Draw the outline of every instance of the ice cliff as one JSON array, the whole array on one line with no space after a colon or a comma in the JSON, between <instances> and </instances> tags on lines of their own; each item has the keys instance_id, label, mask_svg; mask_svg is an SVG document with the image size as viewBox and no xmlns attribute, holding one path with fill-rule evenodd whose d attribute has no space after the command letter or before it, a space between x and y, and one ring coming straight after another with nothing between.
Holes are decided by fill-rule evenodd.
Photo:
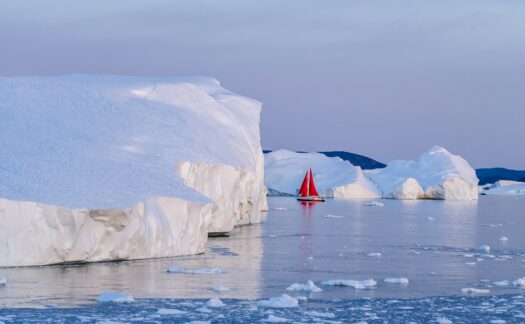
<instances>
[{"instance_id":1,"label":"ice cliff","mask_svg":"<svg viewBox=\"0 0 525 324\"><path fill-rule=\"evenodd\" d=\"M208 232L228 232L236 225L260 222L262 209L266 209L263 160L260 143L259 126L260 102L234 94L221 87L218 81L208 78L161 78L110 76L66 76L62 77L32 77L0 78L0 238L0 266L11 266L143 258L192 254L204 252Z\"/></svg>"},{"instance_id":2,"label":"ice cliff","mask_svg":"<svg viewBox=\"0 0 525 324\"><path fill-rule=\"evenodd\" d=\"M346 161L336 158L331 158L319 153L298 153L282 150L265 154L265 181L271 193L278 194L295 194L307 168L312 167L317 188L320 193L328 197L339 198L369 198L414 199L473 200L478 198L477 186L478 182L474 169L462 157L453 154L441 147L436 146L422 155L418 161L407 161L399 160L389 163L386 168L364 171Z\"/></svg>"}]
</instances>

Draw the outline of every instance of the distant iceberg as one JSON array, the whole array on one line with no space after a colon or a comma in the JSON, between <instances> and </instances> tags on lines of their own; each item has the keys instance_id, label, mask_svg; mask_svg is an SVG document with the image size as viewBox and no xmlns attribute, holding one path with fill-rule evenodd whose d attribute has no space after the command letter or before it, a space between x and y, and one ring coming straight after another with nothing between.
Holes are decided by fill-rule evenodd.
<instances>
[{"instance_id":1,"label":"distant iceberg","mask_svg":"<svg viewBox=\"0 0 525 324\"><path fill-rule=\"evenodd\" d=\"M295 195L299 186L301 183L308 168L312 168L317 189L320 194L326 197L333 198L357 198L370 199L379 198L380 194L376 187L364 174L361 168L353 165L349 162L345 161L338 157L329 157L320 153L299 153L286 150L280 150L265 154L265 180L270 192L285 195Z\"/></svg>"},{"instance_id":2,"label":"distant iceberg","mask_svg":"<svg viewBox=\"0 0 525 324\"><path fill-rule=\"evenodd\" d=\"M517 195L515 196L525 195L525 182L512 181L508 180L500 180L495 183L491 185L485 186L482 188L481 192L487 195Z\"/></svg>"},{"instance_id":3,"label":"distant iceberg","mask_svg":"<svg viewBox=\"0 0 525 324\"><path fill-rule=\"evenodd\" d=\"M203 253L209 232L228 232L238 225L260 222L267 207L264 180L264 160L260 143L259 124L261 103L235 94L221 87L217 80L202 77L188 78L73 75L58 77L32 77L0 78L0 193L0 266L22 266L61 263L161 257Z\"/></svg>"}]
</instances>

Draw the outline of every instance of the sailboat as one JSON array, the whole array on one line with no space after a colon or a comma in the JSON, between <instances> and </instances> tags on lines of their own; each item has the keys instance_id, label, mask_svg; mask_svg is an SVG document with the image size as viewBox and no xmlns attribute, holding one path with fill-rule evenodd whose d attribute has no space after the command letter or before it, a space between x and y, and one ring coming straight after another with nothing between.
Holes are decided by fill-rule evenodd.
<instances>
[{"instance_id":1,"label":"sailboat","mask_svg":"<svg viewBox=\"0 0 525 324\"><path fill-rule=\"evenodd\" d=\"M299 196L296 200L303 201L325 201L324 197L319 196L315 186L311 167L306 173L298 194L299 194Z\"/></svg>"}]
</instances>

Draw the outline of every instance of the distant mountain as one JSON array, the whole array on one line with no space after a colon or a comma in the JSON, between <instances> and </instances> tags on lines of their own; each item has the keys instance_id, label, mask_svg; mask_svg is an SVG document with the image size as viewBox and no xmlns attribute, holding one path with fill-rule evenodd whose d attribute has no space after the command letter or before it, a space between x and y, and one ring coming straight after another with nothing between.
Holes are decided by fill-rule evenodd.
<instances>
[{"instance_id":1,"label":"distant mountain","mask_svg":"<svg viewBox=\"0 0 525 324\"><path fill-rule=\"evenodd\" d=\"M480 181L479 184L484 185L488 183L493 183L499 180L509 180L525 182L525 170L515 170L503 168L481 168L476 170L476 174Z\"/></svg>"},{"instance_id":2,"label":"distant mountain","mask_svg":"<svg viewBox=\"0 0 525 324\"><path fill-rule=\"evenodd\" d=\"M359 166L363 169L371 169L384 168L386 165L371 158L361 155L349 152L341 151L327 151L323 152L318 152L330 157L339 157L344 160L348 161L354 165ZM272 150L263 150L263 153L270 153ZM306 153L300 151L297 153Z\"/></svg>"}]
</instances>

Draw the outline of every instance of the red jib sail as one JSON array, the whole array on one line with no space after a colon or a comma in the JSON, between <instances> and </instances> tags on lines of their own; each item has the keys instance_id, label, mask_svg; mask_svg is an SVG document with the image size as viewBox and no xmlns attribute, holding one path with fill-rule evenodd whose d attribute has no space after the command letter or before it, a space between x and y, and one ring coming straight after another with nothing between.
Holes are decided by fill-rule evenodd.
<instances>
[{"instance_id":1,"label":"red jib sail","mask_svg":"<svg viewBox=\"0 0 525 324\"><path fill-rule=\"evenodd\" d=\"M317 196L319 196L315 186L312 172L311 167L306 173L305 177L303 181L299 191L299 195L302 197Z\"/></svg>"}]
</instances>

